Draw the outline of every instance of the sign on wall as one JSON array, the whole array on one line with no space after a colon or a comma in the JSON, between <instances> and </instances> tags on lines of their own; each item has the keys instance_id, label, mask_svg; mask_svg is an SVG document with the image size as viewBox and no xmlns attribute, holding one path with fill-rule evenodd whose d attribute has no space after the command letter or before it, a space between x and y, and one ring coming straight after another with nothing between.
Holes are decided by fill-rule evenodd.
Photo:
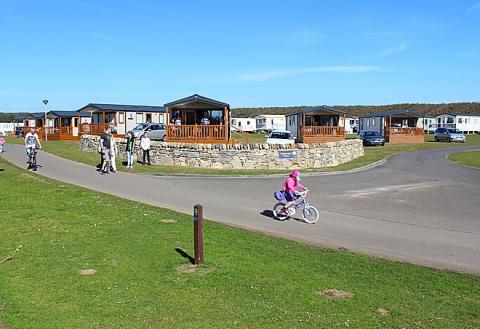
<instances>
[{"instance_id":1,"label":"sign on wall","mask_svg":"<svg viewBox=\"0 0 480 329\"><path fill-rule=\"evenodd\" d=\"M289 150L284 150L286 151L279 150L278 153L279 159L297 159L297 151Z\"/></svg>"}]
</instances>

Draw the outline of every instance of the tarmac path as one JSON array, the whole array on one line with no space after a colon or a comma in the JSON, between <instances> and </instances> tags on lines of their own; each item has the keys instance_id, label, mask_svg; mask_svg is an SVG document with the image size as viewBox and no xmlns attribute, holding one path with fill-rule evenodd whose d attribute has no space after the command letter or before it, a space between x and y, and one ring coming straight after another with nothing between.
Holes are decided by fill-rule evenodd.
<instances>
[{"instance_id":1,"label":"tarmac path","mask_svg":"<svg viewBox=\"0 0 480 329\"><path fill-rule=\"evenodd\" d=\"M39 175L128 199L191 214L193 205L199 203L204 206L204 216L210 220L300 241L315 245L346 249L378 257L393 259L431 267L480 274L480 170L459 166L444 158L448 153L474 149L479 147L456 147L452 148L398 154L390 158L383 164L367 170L351 173L302 177L302 183L311 189L309 202L320 210L320 221L312 225L295 220L279 221L272 219L270 210L274 204L273 191L281 189L284 178L278 177L173 177L120 173L101 176L93 167L63 159L41 151L38 155ZM21 145L10 145L3 158L21 167L25 167L25 151Z\"/></svg>"}]
</instances>

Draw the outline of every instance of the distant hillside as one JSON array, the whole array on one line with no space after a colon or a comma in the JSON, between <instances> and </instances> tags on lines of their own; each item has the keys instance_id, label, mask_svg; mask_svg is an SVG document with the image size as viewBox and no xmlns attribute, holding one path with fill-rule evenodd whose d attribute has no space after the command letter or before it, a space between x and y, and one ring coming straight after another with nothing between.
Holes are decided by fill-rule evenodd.
<instances>
[{"instance_id":1,"label":"distant hillside","mask_svg":"<svg viewBox=\"0 0 480 329\"><path fill-rule=\"evenodd\" d=\"M12 122L14 116L18 115L19 114L26 114L24 113L12 113L0 112L0 122Z\"/></svg>"},{"instance_id":2,"label":"distant hillside","mask_svg":"<svg viewBox=\"0 0 480 329\"><path fill-rule=\"evenodd\" d=\"M360 116L368 113L401 109L407 109L420 114L432 116L443 113L455 113L475 115L480 115L480 103L458 103L436 104L414 104L406 103L404 104L381 105L377 106L362 105L346 106L331 106L334 108L346 111L348 116ZM238 108L232 109L232 117L254 117L261 114L286 114L295 113L303 109L309 108L309 106L296 106L292 107L274 107L252 108Z\"/></svg>"}]
</instances>

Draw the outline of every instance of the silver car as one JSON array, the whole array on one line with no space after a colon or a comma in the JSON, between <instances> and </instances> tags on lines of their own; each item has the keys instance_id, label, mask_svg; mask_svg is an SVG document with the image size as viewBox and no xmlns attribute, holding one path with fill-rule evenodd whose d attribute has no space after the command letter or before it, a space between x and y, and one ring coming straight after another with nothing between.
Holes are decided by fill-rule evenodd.
<instances>
[{"instance_id":1,"label":"silver car","mask_svg":"<svg viewBox=\"0 0 480 329\"><path fill-rule=\"evenodd\" d=\"M139 124L132 130L136 138L140 138L146 131L148 136L151 140L156 140L165 141L166 139L166 128L164 124L148 123L149 124L143 123L145 124Z\"/></svg>"},{"instance_id":2,"label":"silver car","mask_svg":"<svg viewBox=\"0 0 480 329\"><path fill-rule=\"evenodd\" d=\"M463 132L456 128L437 128L435 131L435 138L434 136L435 141L460 142L464 143L465 141L465 137L463 133Z\"/></svg>"}]
</instances>

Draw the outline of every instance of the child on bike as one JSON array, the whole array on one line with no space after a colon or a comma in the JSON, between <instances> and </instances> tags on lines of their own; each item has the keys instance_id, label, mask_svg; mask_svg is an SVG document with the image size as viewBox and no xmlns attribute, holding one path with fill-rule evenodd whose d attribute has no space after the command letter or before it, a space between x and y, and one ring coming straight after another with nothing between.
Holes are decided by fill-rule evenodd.
<instances>
[{"instance_id":1,"label":"child on bike","mask_svg":"<svg viewBox=\"0 0 480 329\"><path fill-rule=\"evenodd\" d=\"M294 204L296 199L298 199L298 194L296 189L306 190L306 189L300 182L301 178L300 176L300 172L297 170L293 170L289 177L285 180L284 185L284 190L283 188L285 198L287 202L284 206L283 211L286 212L286 208L287 209Z\"/></svg>"}]
</instances>

